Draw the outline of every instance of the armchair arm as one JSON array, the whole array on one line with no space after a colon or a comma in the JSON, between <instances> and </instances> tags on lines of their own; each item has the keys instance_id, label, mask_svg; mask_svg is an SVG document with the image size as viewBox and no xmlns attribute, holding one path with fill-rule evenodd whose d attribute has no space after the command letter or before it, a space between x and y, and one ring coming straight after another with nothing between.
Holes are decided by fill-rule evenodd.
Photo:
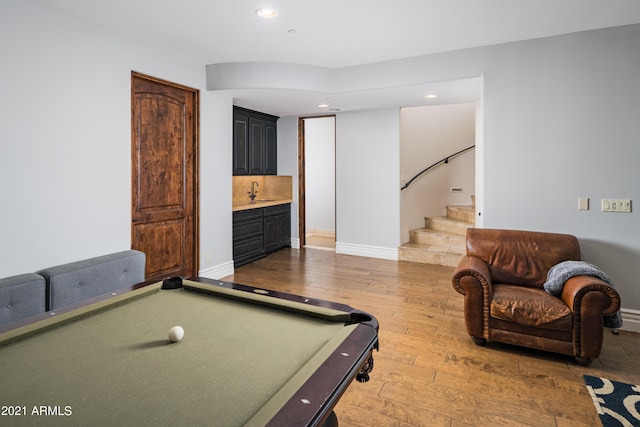
<instances>
[{"instance_id":1,"label":"armchair arm","mask_svg":"<svg viewBox=\"0 0 640 427\"><path fill-rule=\"evenodd\" d=\"M575 276L566 281L560 296L573 312L582 311L589 307L580 307L583 303L583 299L587 293L595 291L604 294L598 299L600 302L598 312L601 316L609 316L614 314L620 309L621 301L618 292L601 279L591 276Z\"/></svg>"},{"instance_id":2,"label":"armchair arm","mask_svg":"<svg viewBox=\"0 0 640 427\"><path fill-rule=\"evenodd\" d=\"M468 334L476 339L489 339L489 322L490 304L492 296L492 283L488 265L480 257L468 256L464 256L452 276L452 284L455 290L464 296L464 310L465 322Z\"/></svg>"},{"instance_id":3,"label":"armchair arm","mask_svg":"<svg viewBox=\"0 0 640 427\"><path fill-rule=\"evenodd\" d=\"M459 263L452 276L452 284L455 290L464 296L473 287L479 286L487 291L491 296L491 287L492 283L488 265L481 258L473 256L464 256ZM476 280L466 280L465 277L469 277Z\"/></svg>"},{"instance_id":4,"label":"armchair arm","mask_svg":"<svg viewBox=\"0 0 640 427\"><path fill-rule=\"evenodd\" d=\"M573 313L574 324L573 331L574 354L585 359L595 359L599 356L603 341L603 317L615 314L620 308L620 297L616 290L600 279L592 276L575 276L566 281L560 298L567 304Z\"/></svg>"}]
</instances>

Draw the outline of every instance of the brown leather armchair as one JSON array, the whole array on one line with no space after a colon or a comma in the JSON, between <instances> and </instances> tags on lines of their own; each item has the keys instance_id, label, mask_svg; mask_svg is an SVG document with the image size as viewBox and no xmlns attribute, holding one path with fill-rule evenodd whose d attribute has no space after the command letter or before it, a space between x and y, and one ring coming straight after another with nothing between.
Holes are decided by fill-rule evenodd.
<instances>
[{"instance_id":1,"label":"brown leather armchair","mask_svg":"<svg viewBox=\"0 0 640 427\"><path fill-rule=\"evenodd\" d=\"M452 283L455 290L464 296L464 314L467 331L476 344L483 345L487 340L522 346L574 356L579 364L584 365L599 357L603 339L603 317L614 315L620 308L620 296L614 289L601 279L591 276L578 276L567 279L558 297L547 293L543 288L549 269L562 261L580 260L580 250L578 240L572 235L525 231L469 228L466 238L466 254L452 275Z\"/></svg>"}]
</instances>

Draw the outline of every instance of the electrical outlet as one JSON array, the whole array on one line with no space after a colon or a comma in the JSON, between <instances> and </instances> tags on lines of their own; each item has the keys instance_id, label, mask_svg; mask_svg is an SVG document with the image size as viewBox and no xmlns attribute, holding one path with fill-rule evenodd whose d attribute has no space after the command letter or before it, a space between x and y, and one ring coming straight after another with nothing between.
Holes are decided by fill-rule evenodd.
<instances>
[{"instance_id":1,"label":"electrical outlet","mask_svg":"<svg viewBox=\"0 0 640 427\"><path fill-rule=\"evenodd\" d=\"M602 199L602 212L616 212L631 213L631 199Z\"/></svg>"}]
</instances>

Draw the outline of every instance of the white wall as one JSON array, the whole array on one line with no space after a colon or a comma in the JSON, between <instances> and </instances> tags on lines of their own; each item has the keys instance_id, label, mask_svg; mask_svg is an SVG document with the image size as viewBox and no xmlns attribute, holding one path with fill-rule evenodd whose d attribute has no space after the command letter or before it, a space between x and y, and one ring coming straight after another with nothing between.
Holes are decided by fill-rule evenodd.
<instances>
[{"instance_id":1,"label":"white wall","mask_svg":"<svg viewBox=\"0 0 640 427\"><path fill-rule=\"evenodd\" d=\"M29 1L5 0L0 3L0 54L2 60L2 78L0 82L0 191L2 202L0 217L0 277L29 272L59 264L130 248L131 194L130 78L133 70L196 88L201 90L201 266L204 270L229 263L232 259L231 242L231 191L231 100L205 91L204 64L197 64L175 53L159 51L130 41ZM209 262L203 258L208 251Z\"/></svg>"},{"instance_id":2,"label":"white wall","mask_svg":"<svg viewBox=\"0 0 640 427\"><path fill-rule=\"evenodd\" d=\"M484 90L485 140L484 164L485 176L484 224L488 227L518 228L569 233L579 237L584 258L609 272L621 295L624 308L640 309L640 287L635 266L640 256L640 210L625 214L600 212L601 198L626 198L640 202L640 72L640 25L574 34L488 48ZM590 197L590 211L578 211L577 204L578 197Z\"/></svg>"},{"instance_id":3,"label":"white wall","mask_svg":"<svg viewBox=\"0 0 640 427\"><path fill-rule=\"evenodd\" d=\"M277 127L277 132L278 148L277 152L278 160L278 175L283 175L292 176L292 194L291 217L291 242L292 248L300 248L300 243L298 229L299 220L298 187L298 117L283 117L278 120Z\"/></svg>"},{"instance_id":4,"label":"white wall","mask_svg":"<svg viewBox=\"0 0 640 427\"><path fill-rule=\"evenodd\" d=\"M232 99L205 91L201 89L200 136L200 275L216 279L224 277L233 273L232 228L232 171L230 159L232 158L232 128L233 116Z\"/></svg>"},{"instance_id":5,"label":"white wall","mask_svg":"<svg viewBox=\"0 0 640 427\"><path fill-rule=\"evenodd\" d=\"M399 171L399 137L400 115L399 108L338 113L336 120L336 252L392 259L397 259L397 248L399 244L399 204L400 192L398 183Z\"/></svg>"},{"instance_id":6,"label":"white wall","mask_svg":"<svg viewBox=\"0 0 640 427\"><path fill-rule=\"evenodd\" d=\"M397 259L397 248L399 244L399 159L400 113L399 108L338 113L335 120L336 180L336 252L341 253L390 259ZM278 122L278 164L279 174L294 176L294 189L292 209L292 246L298 241L297 147L298 117L283 117Z\"/></svg>"},{"instance_id":7,"label":"white wall","mask_svg":"<svg viewBox=\"0 0 640 427\"><path fill-rule=\"evenodd\" d=\"M453 104L406 108L401 109L400 120L400 158L401 186L427 167L454 153L474 145L475 141L475 126L476 104ZM451 159L450 163L438 165L414 180L408 187L401 191L401 223L400 238L402 242L409 241L409 229L425 227L425 216L446 216L446 205L471 205L471 196L475 194L475 150L471 150ZM451 192L451 188L461 188L463 192L457 193Z\"/></svg>"},{"instance_id":8,"label":"white wall","mask_svg":"<svg viewBox=\"0 0 640 427\"><path fill-rule=\"evenodd\" d=\"M306 220L305 229L309 231L335 232L335 117L305 118L305 212Z\"/></svg>"}]
</instances>

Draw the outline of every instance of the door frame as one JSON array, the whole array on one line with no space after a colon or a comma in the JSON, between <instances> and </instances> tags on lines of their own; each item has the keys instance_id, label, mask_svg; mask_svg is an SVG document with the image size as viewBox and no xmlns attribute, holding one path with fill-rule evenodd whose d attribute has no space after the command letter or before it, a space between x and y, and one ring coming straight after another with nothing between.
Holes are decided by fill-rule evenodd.
<instances>
[{"instance_id":1,"label":"door frame","mask_svg":"<svg viewBox=\"0 0 640 427\"><path fill-rule=\"evenodd\" d=\"M193 223L192 248L193 258L188 265L192 270L196 277L199 273L200 249L200 224L199 220L200 204L200 172L199 154L200 150L200 91L194 88L169 81L135 71L131 71L131 83L135 77L190 92L193 94L193 137L192 144L193 166L192 176L193 184L193 205L193 212L191 212ZM133 84L131 84L131 116L133 119L134 99ZM132 145L136 141L135 128L131 122L131 141ZM130 219L131 229L131 244L133 244L133 235L134 231L133 222L133 218ZM131 169L131 182L133 182L133 174L136 172ZM133 205L133 188L130 198ZM133 151L131 155L136 155Z\"/></svg>"},{"instance_id":2,"label":"door frame","mask_svg":"<svg viewBox=\"0 0 640 427\"><path fill-rule=\"evenodd\" d=\"M323 115L316 115L312 116L298 117L298 233L300 245L300 248L304 248L306 241L306 205L305 152L305 119L330 118L334 118L334 145L335 143L335 128L336 114L325 114ZM335 187L334 189L334 199L336 196ZM336 237L337 235L337 222L336 224Z\"/></svg>"}]
</instances>

